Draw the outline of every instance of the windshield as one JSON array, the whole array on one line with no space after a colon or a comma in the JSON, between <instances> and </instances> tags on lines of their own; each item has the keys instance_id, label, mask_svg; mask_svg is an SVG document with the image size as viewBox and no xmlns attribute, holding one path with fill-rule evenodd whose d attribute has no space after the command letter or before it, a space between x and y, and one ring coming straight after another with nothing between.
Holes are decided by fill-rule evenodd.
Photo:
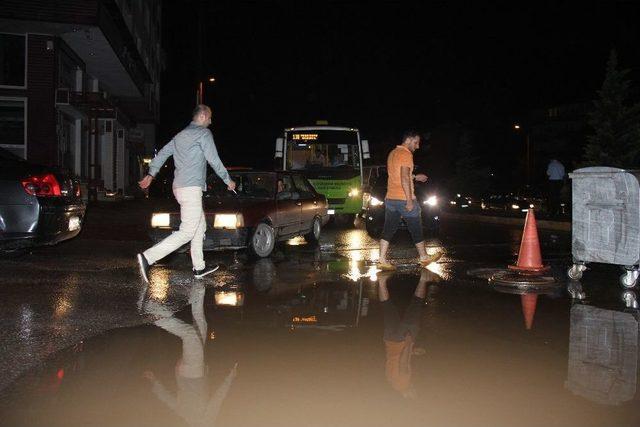
<instances>
[{"instance_id":1,"label":"windshield","mask_svg":"<svg viewBox=\"0 0 640 427\"><path fill-rule=\"evenodd\" d=\"M287 133L287 169L294 170L325 169L360 169L360 156L357 133L353 131L318 130L310 131L296 131Z\"/></svg>"},{"instance_id":2,"label":"windshield","mask_svg":"<svg viewBox=\"0 0 640 427\"><path fill-rule=\"evenodd\" d=\"M259 198L274 198L276 185L275 174L271 173L232 173L229 174L231 178L236 184L236 194L228 190L226 184L216 175L210 175L207 181L207 196L224 197Z\"/></svg>"}]
</instances>

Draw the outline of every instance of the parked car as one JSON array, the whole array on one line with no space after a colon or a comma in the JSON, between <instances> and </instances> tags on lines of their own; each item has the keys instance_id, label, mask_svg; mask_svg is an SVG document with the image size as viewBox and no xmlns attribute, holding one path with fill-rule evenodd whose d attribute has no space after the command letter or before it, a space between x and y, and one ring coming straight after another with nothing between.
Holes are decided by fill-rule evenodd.
<instances>
[{"instance_id":1,"label":"parked car","mask_svg":"<svg viewBox=\"0 0 640 427\"><path fill-rule=\"evenodd\" d=\"M386 168L378 170L376 179L371 179L368 191L363 194L363 208L360 215L365 224L366 229L369 235L374 238L380 238L384 224L384 219L385 215L384 200L387 188L387 179ZM440 205L441 201L434 184L430 180L426 183L414 182L415 195L421 208L422 221L423 227L429 234L437 234L439 227L439 222L441 209ZM407 228L403 220L400 229Z\"/></svg>"},{"instance_id":2,"label":"parked car","mask_svg":"<svg viewBox=\"0 0 640 427\"><path fill-rule=\"evenodd\" d=\"M267 257L272 253L276 242L303 235L307 241L317 242L320 236L322 227L329 219L327 211L328 204L325 196L318 194L303 175L293 172L268 172L229 168L230 176L236 183L236 193L228 191L226 185L216 176L211 175L207 181L208 188L203 199L207 228L203 250L235 250L248 248L252 254L258 257ZM172 209L156 212L152 214L150 236L156 242L160 241L179 228L180 222L179 206L176 204Z\"/></svg>"},{"instance_id":3,"label":"parked car","mask_svg":"<svg viewBox=\"0 0 640 427\"><path fill-rule=\"evenodd\" d=\"M80 183L70 175L58 169L32 164L0 147L0 251L10 251L33 246L50 245L75 237L81 230L86 208L80 193Z\"/></svg>"}]
</instances>

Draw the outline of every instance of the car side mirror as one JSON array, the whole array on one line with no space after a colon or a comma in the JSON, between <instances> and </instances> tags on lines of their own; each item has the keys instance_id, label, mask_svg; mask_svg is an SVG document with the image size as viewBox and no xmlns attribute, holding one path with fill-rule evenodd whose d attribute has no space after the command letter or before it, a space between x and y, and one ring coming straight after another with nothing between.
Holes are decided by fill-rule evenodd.
<instances>
[{"instance_id":1,"label":"car side mirror","mask_svg":"<svg viewBox=\"0 0 640 427\"><path fill-rule=\"evenodd\" d=\"M276 194L276 200L288 200L292 199L292 192L288 191L283 191Z\"/></svg>"}]
</instances>

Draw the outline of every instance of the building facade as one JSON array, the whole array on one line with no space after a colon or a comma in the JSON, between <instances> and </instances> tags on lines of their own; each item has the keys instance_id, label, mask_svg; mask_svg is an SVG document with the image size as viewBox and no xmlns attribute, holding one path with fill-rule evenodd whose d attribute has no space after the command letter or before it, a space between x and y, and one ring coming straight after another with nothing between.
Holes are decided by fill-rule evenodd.
<instances>
[{"instance_id":1,"label":"building facade","mask_svg":"<svg viewBox=\"0 0 640 427\"><path fill-rule=\"evenodd\" d=\"M32 162L67 169L98 190L127 193L141 175L144 157L152 155L159 112L160 74L163 68L164 55L161 46L161 2L152 0L4 0L0 12L0 146Z\"/></svg>"}]
</instances>

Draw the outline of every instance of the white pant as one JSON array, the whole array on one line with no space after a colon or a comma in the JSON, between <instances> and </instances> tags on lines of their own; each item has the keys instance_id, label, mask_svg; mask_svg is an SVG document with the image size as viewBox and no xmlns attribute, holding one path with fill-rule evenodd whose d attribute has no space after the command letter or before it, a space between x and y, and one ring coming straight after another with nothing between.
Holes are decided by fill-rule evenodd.
<instances>
[{"instance_id":1,"label":"white pant","mask_svg":"<svg viewBox=\"0 0 640 427\"><path fill-rule=\"evenodd\" d=\"M206 222L202 204L202 191L201 187L184 187L174 189L174 194L176 199L180 205L180 210L181 222L179 230L174 232L169 236L152 247L143 253L149 264L153 264L164 257L173 252L185 244L191 242L190 252L194 269L201 270L205 268L205 264L203 254L203 242L206 230Z\"/></svg>"}]
</instances>

